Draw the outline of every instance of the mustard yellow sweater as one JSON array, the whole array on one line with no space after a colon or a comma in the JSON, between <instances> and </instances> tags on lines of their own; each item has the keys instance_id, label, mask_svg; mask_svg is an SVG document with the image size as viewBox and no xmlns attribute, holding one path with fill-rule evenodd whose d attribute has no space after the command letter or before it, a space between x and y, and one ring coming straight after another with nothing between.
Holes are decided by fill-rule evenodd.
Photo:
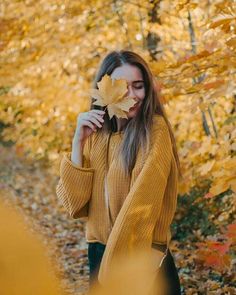
<instances>
[{"instance_id":1,"label":"mustard yellow sweater","mask_svg":"<svg viewBox=\"0 0 236 295\"><path fill-rule=\"evenodd\" d=\"M116 254L125 253L127 256L129 251L150 247L152 243L164 244L171 239L170 227L175 213L177 202L178 173L168 128L162 116L155 114L149 152L142 157L140 150L130 178L126 178L116 155L117 149L123 137L123 131L107 134L96 132L89 136L84 146L82 167L71 162L71 152L64 153L60 167L60 178L56 190L57 195L72 218L86 217L86 242L93 242L97 241L106 245L99 271L98 281L102 282L111 267L113 258ZM107 188L107 194L104 186L106 161L108 161ZM108 196L113 227L109 221L107 202ZM108 159L106 157L108 151Z\"/></svg>"}]
</instances>

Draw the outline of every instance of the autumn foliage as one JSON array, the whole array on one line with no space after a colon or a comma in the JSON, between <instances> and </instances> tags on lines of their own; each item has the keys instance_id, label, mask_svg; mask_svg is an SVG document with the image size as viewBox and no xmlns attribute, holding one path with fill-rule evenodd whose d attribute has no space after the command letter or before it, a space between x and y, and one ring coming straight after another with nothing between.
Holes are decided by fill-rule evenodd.
<instances>
[{"instance_id":1,"label":"autumn foliage","mask_svg":"<svg viewBox=\"0 0 236 295\"><path fill-rule=\"evenodd\" d=\"M124 48L133 50L145 58L155 76L155 84L166 110L176 138L182 171L184 178L179 184L179 202L173 226L173 240L178 241L173 244L183 286L189 284L185 270L191 268L205 272L206 276L213 271L218 277L216 285L209 283L209 290L222 288L235 279L232 274L235 260L236 226L235 222L236 188L236 113L235 73L236 59L236 2L229 0L210 1L180 0L108 1L104 2L100 0L84 1L40 0L36 5L34 1L5 1L1 4L2 12L0 18L1 34L0 51L0 124L1 130L0 137L3 144L15 146L18 156L45 163L58 177L58 168L61 152L71 149L71 142L78 114L88 109L90 101L89 91L100 60L111 50ZM191 286L189 293L199 290L197 279ZM187 246L191 248L191 259L186 259L185 250Z\"/></svg>"}]
</instances>

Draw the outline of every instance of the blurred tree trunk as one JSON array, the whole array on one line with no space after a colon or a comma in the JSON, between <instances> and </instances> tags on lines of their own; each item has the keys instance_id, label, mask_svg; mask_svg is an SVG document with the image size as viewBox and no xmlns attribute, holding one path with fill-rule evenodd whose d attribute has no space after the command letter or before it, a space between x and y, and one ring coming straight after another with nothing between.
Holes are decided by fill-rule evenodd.
<instances>
[{"instance_id":1,"label":"blurred tree trunk","mask_svg":"<svg viewBox=\"0 0 236 295\"><path fill-rule=\"evenodd\" d=\"M158 49L158 46L161 40L160 36L155 32L149 31L147 35L146 40L147 50L148 50L150 55L153 60L157 60L157 59L156 55L162 51ZM161 21L158 12L160 8L160 6L161 0L149 0L152 5L151 11L150 9L148 12L148 21L151 23L156 23L161 24Z\"/></svg>"}]
</instances>

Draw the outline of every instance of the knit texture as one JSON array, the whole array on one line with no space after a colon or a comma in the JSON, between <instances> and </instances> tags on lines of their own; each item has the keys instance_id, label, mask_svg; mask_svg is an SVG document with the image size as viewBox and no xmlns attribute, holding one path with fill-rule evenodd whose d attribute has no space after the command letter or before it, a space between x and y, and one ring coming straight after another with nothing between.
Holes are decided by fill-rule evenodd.
<instances>
[{"instance_id":1,"label":"knit texture","mask_svg":"<svg viewBox=\"0 0 236 295\"><path fill-rule=\"evenodd\" d=\"M60 179L55 192L72 218L87 217L86 232L86 242L93 242L97 241L106 245L99 271L98 279L102 284L113 265L113 258L121 254L129 255L135 251L150 248L152 243L164 244L171 239L170 227L175 213L177 201L178 173L167 125L163 117L155 114L151 136L150 151L144 155L139 151L131 177L126 178L116 153L123 137L123 132L116 132L109 135L102 133L94 133L86 140L83 152L83 162L81 167L71 162L71 152L64 153L60 167ZM106 169L106 161L108 161L107 186L112 222L113 226L110 225L104 184ZM106 156L108 151L108 159Z\"/></svg>"}]
</instances>

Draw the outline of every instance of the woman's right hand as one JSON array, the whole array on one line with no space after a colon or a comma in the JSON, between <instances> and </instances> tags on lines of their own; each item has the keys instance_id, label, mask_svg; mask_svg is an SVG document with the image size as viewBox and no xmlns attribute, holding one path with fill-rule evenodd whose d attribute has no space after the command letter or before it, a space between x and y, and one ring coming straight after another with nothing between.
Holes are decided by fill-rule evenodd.
<instances>
[{"instance_id":1,"label":"woman's right hand","mask_svg":"<svg viewBox=\"0 0 236 295\"><path fill-rule=\"evenodd\" d=\"M75 141L83 143L93 132L96 132L97 128L97 127L101 128L104 121L103 117L105 113L105 111L93 109L94 110L90 110L87 112L83 112L78 115L77 120L77 124L75 133L74 138Z\"/></svg>"}]
</instances>

